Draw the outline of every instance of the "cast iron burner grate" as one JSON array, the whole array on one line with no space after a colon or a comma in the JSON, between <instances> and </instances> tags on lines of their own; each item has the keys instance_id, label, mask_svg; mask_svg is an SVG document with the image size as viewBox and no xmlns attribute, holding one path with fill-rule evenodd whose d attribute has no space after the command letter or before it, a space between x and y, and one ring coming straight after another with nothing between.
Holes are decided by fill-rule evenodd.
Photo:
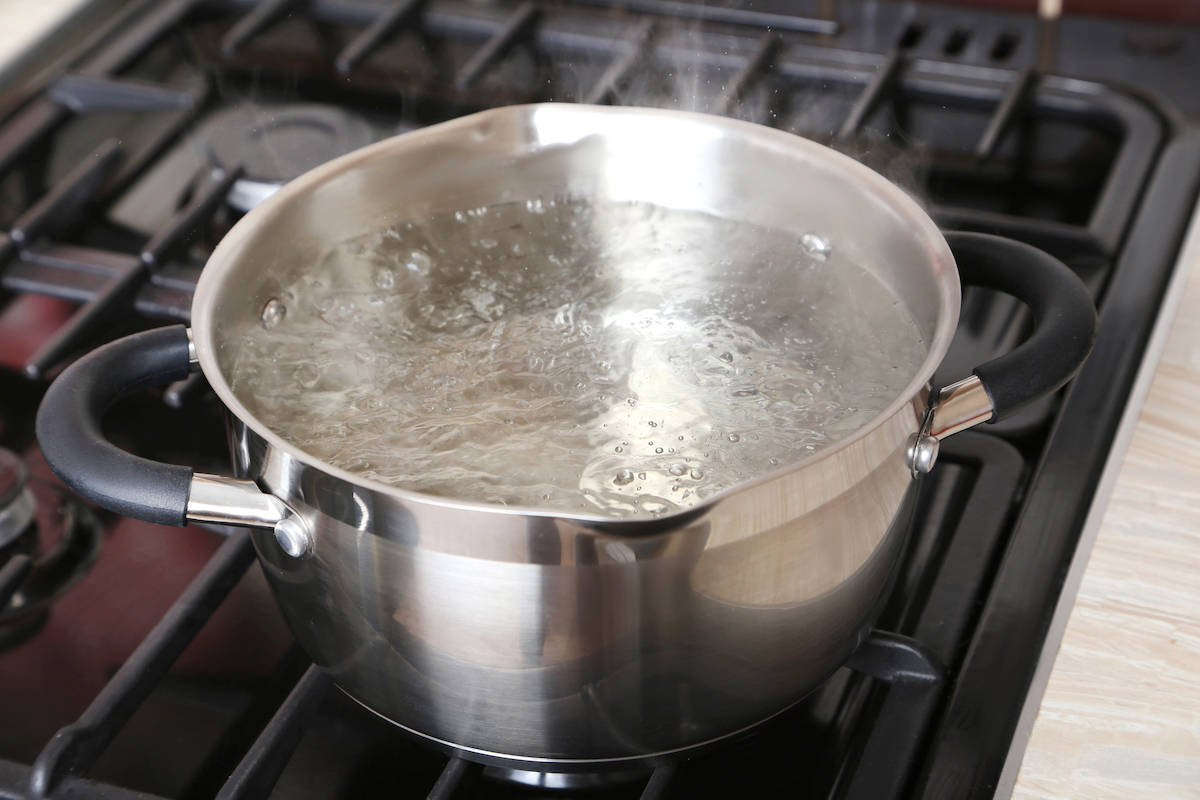
<instances>
[{"instance_id":1,"label":"cast iron burner grate","mask_svg":"<svg viewBox=\"0 0 1200 800\"><path fill-rule=\"evenodd\" d=\"M267 0L254 4L169 0L154 4L12 115L0 130L0 173L15 202L0 205L0 260L5 290L53 295L83 304L73 319L23 365L29 377L42 378L74 354L106 339L131 306L149 318L186 320L203 257L237 215L222 205L227 197L244 209L244 191L264 165L236 142L218 143L217 166L181 194L159 194L157 207L176 210L142 229L106 212L153 175L160 161L214 114L239 114L228 106L248 97L264 107L309 103L320 124L306 126L330 155L342 150L324 139L368 143L372 135L357 113L374 120L380 136L502 104L556 100L675 106L732 114L835 144L933 200L930 211L945 226L1011 235L1078 262L1100 291L1159 147L1163 125L1152 108L1108 87L1007 67L984 67L912 57L900 45L882 54L821 45L839 27L827 20L671 3L649 3L647 15L610 11L600 3L512 4L408 0L398 3Z\"/></svg>"},{"instance_id":2,"label":"cast iron burner grate","mask_svg":"<svg viewBox=\"0 0 1200 800\"><path fill-rule=\"evenodd\" d=\"M981 585L977 575L992 568L1025 465L1016 449L995 437L971 433L949 440L940 458L945 468L925 479L908 554L884 617L898 630L924 638L930 643L881 629L873 631L839 674L802 704L768 722L737 744L681 763L666 764L595 797L726 797L751 789L758 796L772 796L794 779L796 747L809 750L811 777L832 748L859 768L825 778L844 787L843 798L902 798L944 690L944 664L953 664L961 637L971 624L977 606L959 584ZM250 536L244 529L231 536L77 722L56 734L30 769L0 760L0 788L19 798L24 788L30 797L143 798L147 795L87 781L84 776L255 560ZM441 754L395 741L395 730L331 690L330 679L314 666L308 666L246 750L225 753L238 759L228 766L210 762L198 780L210 784L213 776L230 776L215 794L222 799L266 797L277 783L314 718L367 717L357 725L383 728L383 748L393 745L386 769L362 768L352 795L446 798L513 796L513 790L483 779L484 765L451 756L432 785L389 785L392 780L443 760ZM858 735L814 747L832 722L823 706L837 707L837 714L865 713L870 721ZM286 659L280 670L295 675L295 657ZM407 757L419 762L416 767L396 764Z\"/></svg>"},{"instance_id":3,"label":"cast iron burner grate","mask_svg":"<svg viewBox=\"0 0 1200 800\"><path fill-rule=\"evenodd\" d=\"M861 672L842 669L802 703L729 747L656 770L650 778L591 793L591 797L991 797L1004 767L1057 604L1160 305L1200 183L1200 137L1150 101L1109 86L1034 72L1029 38L1013 40L981 63L967 41L944 53L900 6L878 5L879 45L865 45L861 26L800 15L654 0L549 3L337 0L151 0L130 10L61 72L0 101L10 112L0 128L0 241L0 281L7 292L45 294L81 304L69 322L23 365L27 376L41 377L122 329L188 317L192 291L208 251L238 215L226 201L248 165L230 163L187 177L161 197L159 217L149 222L113 211L148 182L162 180L161 167L205 121L240 103L336 105L367 120L379 136L506 103L548 100L678 105L674 73L687 64L697 76L688 107L747 118L833 143L933 199L929 209L942 226L997 233L1035 244L1062 259L1084 279L1100 307L1100 333L1091 358L1065 392L1012 421L948 439L936 470L922 486L912 540L879 631L854 659ZM183 797L266 797L274 786L295 796L350 796L514 797L542 791L490 781L475 764L428 751L330 688L323 675L292 656L211 751ZM78 722L57 734L31 767L0 759L0 796L147 797L86 776L146 698L171 687L167 670L255 559L247 535L235 532ZM1024 334L1023 308L1001 296L972 293L938 384L1014 345ZM166 394L181 405L204 386L197 379ZM340 784L308 780L314 769L336 772ZM928 663L945 667L940 684Z\"/></svg>"}]
</instances>

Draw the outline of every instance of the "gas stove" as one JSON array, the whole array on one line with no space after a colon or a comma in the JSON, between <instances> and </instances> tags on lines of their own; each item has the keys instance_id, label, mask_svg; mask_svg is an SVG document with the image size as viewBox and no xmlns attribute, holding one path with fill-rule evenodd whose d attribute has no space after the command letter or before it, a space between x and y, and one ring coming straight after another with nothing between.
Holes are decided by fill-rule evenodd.
<instances>
[{"instance_id":1,"label":"gas stove","mask_svg":"<svg viewBox=\"0 0 1200 800\"><path fill-rule=\"evenodd\" d=\"M1200 68L1200 30L1069 16L1050 29L1031 15L883 2L699 4L662 0L548 2L483 0L98 0L13 69L0 97L0 447L0 531L0 703L9 718L0 734L0 797L192 798L291 797L641 797L983 798L1008 796L1089 543L1106 500L1101 479L1137 409L1131 404L1200 186L1200 133L1185 117L1200 114L1200 95L1185 77ZM935 471L924 479L905 558L878 628L847 664L805 700L732 743L642 772L542 774L428 748L345 697L296 648L269 596L246 531L169 530L93 511L53 483L32 439L33 414L46 382L74 358L123 333L189 319L192 292L210 250L242 215L289 180L322 162L380 139L491 106L544 101L658 106L729 115L814 138L860 159L915 194L943 228L996 233L1033 244L1065 261L1084 281L1100 308L1100 335L1087 365L1061 393L1012 419L946 440ZM113 439L137 454L227 474L222 410L197 374L163 391L125 400L107 419ZM956 341L934 382L944 386L1019 343L1031 328L1027 310L1010 297L968 288Z\"/></svg>"}]
</instances>

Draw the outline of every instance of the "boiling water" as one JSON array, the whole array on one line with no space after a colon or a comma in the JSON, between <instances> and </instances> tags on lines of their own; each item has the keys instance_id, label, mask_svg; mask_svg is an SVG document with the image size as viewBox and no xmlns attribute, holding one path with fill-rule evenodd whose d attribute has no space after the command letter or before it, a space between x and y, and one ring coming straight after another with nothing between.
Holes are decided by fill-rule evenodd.
<instances>
[{"instance_id":1,"label":"boiling water","mask_svg":"<svg viewBox=\"0 0 1200 800\"><path fill-rule=\"evenodd\" d=\"M540 200L473 209L402 225L342 243L263 309L262 320L242 340L231 384L250 411L303 450L331 464L382 482L444 497L618 516L657 515L692 505L723 489L811 454L856 430L896 398L916 372L927 350L907 312L880 283L813 234L799 236L698 213L638 204Z\"/></svg>"}]
</instances>

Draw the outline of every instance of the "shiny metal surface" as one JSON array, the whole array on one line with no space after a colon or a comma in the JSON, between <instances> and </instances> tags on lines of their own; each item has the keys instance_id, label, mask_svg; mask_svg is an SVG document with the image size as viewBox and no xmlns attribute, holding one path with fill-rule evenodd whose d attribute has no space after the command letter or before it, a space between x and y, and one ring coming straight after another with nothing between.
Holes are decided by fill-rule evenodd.
<instances>
[{"instance_id":1,"label":"shiny metal surface","mask_svg":"<svg viewBox=\"0 0 1200 800\"><path fill-rule=\"evenodd\" d=\"M936 406L933 409L929 434L939 440L992 419L994 411L991 399L979 378L973 375L940 390Z\"/></svg>"},{"instance_id":2,"label":"shiny metal surface","mask_svg":"<svg viewBox=\"0 0 1200 800\"><path fill-rule=\"evenodd\" d=\"M497 512L427 501L416 503L330 476L273 447L236 420L238 467L313 521L313 554L303 562L283 553L274 535L256 531L254 542L287 619L302 646L350 695L394 723L487 760L523 763L634 762L705 744L753 725L800 699L842 663L866 633L884 598L904 539L915 488L904 459L904 445L917 416L911 406L872 435L841 451L824 469L799 470L733 493L695 514L635 525Z\"/></svg>"},{"instance_id":3,"label":"shiny metal surface","mask_svg":"<svg viewBox=\"0 0 1200 800\"><path fill-rule=\"evenodd\" d=\"M538 771L644 765L737 733L789 707L822 681L854 650L880 610L904 542L916 488L906 451L926 412L929 380L948 346L958 317L959 285L950 251L934 224L908 196L878 175L833 151L785 133L728 119L655 110L548 105L497 109L404 135L334 161L291 183L240 221L218 246L201 277L193 310L196 347L205 375L230 412L237 473L292 508L312 533L307 559L290 556L272 530L255 530L254 542L285 616L301 645L352 697L397 724L478 760ZM806 460L724 491L691 509L650 520L623 520L448 500L378 484L324 464L284 441L249 413L227 383L242 330L259 323L264 304L331 245L410 215L566 194L701 210L803 234L815 231L880 278L907 305L930 348L928 359L906 390L881 414L850 437ZM786 267L758 278L787 288Z\"/></svg>"},{"instance_id":4,"label":"shiny metal surface","mask_svg":"<svg viewBox=\"0 0 1200 800\"><path fill-rule=\"evenodd\" d=\"M188 343L189 366L194 373L199 367L199 360L193 336L192 330L189 328L187 331Z\"/></svg>"},{"instance_id":5,"label":"shiny metal surface","mask_svg":"<svg viewBox=\"0 0 1200 800\"><path fill-rule=\"evenodd\" d=\"M980 379L973 375L940 390L935 404L928 409L920 430L910 438L907 453L908 462L914 476L930 472L935 464L939 452L941 439L990 420L995 415L992 401Z\"/></svg>"},{"instance_id":6,"label":"shiny metal surface","mask_svg":"<svg viewBox=\"0 0 1200 800\"><path fill-rule=\"evenodd\" d=\"M252 481L207 474L198 473L193 476L187 509L187 518L192 521L233 524L274 529L279 522L293 514L282 500L264 492Z\"/></svg>"},{"instance_id":7,"label":"shiny metal surface","mask_svg":"<svg viewBox=\"0 0 1200 800\"><path fill-rule=\"evenodd\" d=\"M933 418L934 408L930 407L926 412L919 430L910 436L906 450L906 459L914 479L931 471L936 461L940 448L940 443L938 439L930 434Z\"/></svg>"}]
</instances>

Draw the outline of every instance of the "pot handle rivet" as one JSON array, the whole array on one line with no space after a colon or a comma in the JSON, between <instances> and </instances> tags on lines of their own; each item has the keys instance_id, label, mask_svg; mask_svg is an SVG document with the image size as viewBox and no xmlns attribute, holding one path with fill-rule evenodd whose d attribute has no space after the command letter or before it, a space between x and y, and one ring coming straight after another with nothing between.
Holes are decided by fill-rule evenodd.
<instances>
[{"instance_id":1,"label":"pot handle rivet","mask_svg":"<svg viewBox=\"0 0 1200 800\"><path fill-rule=\"evenodd\" d=\"M275 524L274 529L275 539L283 551L291 557L300 559L307 558L312 552L312 541L306 526L299 517L293 515L284 518Z\"/></svg>"},{"instance_id":2,"label":"pot handle rivet","mask_svg":"<svg viewBox=\"0 0 1200 800\"><path fill-rule=\"evenodd\" d=\"M914 477L920 474L930 472L936 461L940 447L940 441L935 437L922 433L913 433L909 439L907 455L909 465Z\"/></svg>"}]
</instances>

